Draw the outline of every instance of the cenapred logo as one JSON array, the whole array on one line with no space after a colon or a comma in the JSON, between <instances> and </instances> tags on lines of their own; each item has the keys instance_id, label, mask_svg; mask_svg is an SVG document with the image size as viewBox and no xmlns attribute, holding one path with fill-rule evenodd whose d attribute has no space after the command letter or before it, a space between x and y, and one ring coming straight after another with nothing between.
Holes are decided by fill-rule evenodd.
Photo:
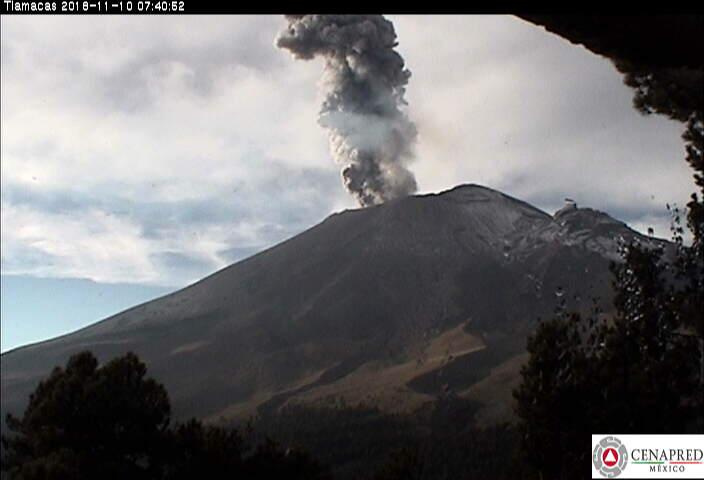
<instances>
[{"instance_id":1,"label":"cenapred logo","mask_svg":"<svg viewBox=\"0 0 704 480\"><path fill-rule=\"evenodd\" d=\"M614 478L621 474L628 464L628 451L626 447L618 438L611 436L607 436L600 440L595 447L593 451L593 463L595 468L599 471L601 475L607 478Z\"/></svg>"},{"instance_id":2,"label":"cenapred logo","mask_svg":"<svg viewBox=\"0 0 704 480\"><path fill-rule=\"evenodd\" d=\"M704 434L638 434L602 433L592 435L592 479L615 478L622 480L634 478L641 479L704 479Z\"/></svg>"}]
</instances>

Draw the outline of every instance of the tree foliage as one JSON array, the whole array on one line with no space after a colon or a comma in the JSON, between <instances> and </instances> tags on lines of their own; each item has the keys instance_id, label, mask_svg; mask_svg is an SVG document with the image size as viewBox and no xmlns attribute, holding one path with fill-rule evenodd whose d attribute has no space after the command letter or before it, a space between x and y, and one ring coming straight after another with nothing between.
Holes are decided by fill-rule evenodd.
<instances>
[{"instance_id":1,"label":"tree foliage","mask_svg":"<svg viewBox=\"0 0 704 480\"><path fill-rule=\"evenodd\" d=\"M669 71L659 75L627 75L626 83L636 88L635 106L645 113L661 113L686 122L685 140L686 160L693 167L695 184L699 191L692 194L684 226L678 209L673 207L673 242L667 246L635 242L622 246L622 261L613 265L615 315L609 319L597 311L585 318L578 314L561 314L541 325L528 341L530 359L522 371L522 385L514 392L520 421L523 459L537 476L544 478L573 478L588 460L589 452L582 447L584 436L600 432L647 433L683 433L704 431L704 313L704 126L702 122L702 72ZM692 234L691 246L682 239L687 229Z\"/></svg>"},{"instance_id":2,"label":"tree foliage","mask_svg":"<svg viewBox=\"0 0 704 480\"><path fill-rule=\"evenodd\" d=\"M616 315L610 318L597 311L585 317L575 313L559 315L541 324L528 341L529 360L522 370L522 383L514 393L521 428L523 461L532 467L535 474L545 479L578 478L591 453L583 447L584 438L594 433L618 432L625 433L688 433L701 428L704 407L697 359L699 355L696 337L690 334L693 319L685 286L674 282L670 264L663 261L663 252L631 244L624 251L624 263L613 265Z\"/></svg>"},{"instance_id":3,"label":"tree foliage","mask_svg":"<svg viewBox=\"0 0 704 480\"><path fill-rule=\"evenodd\" d=\"M477 426L474 417L478 409L468 401L453 395L446 395L413 412L405 413L384 413L377 408L361 404L349 405L341 401L310 405L290 404L277 411L270 411L256 419L252 425L256 435L269 435L288 444L296 444L332 467L335 480L387 480L398 479L438 480L501 479L516 478L512 463L518 438L515 429L506 424L487 427Z\"/></svg>"},{"instance_id":4,"label":"tree foliage","mask_svg":"<svg viewBox=\"0 0 704 480\"><path fill-rule=\"evenodd\" d=\"M326 470L304 452L283 448L270 440L250 447L237 430L204 424L194 419L174 426L170 426L170 404L165 387L146 376L146 366L132 352L100 366L91 352L82 352L70 358L65 368L57 367L36 388L22 417L7 416L7 424L10 434L2 437L3 452L2 469L12 480L126 479L177 480L201 477L210 479L259 478L321 479L327 477Z\"/></svg>"},{"instance_id":5,"label":"tree foliage","mask_svg":"<svg viewBox=\"0 0 704 480\"><path fill-rule=\"evenodd\" d=\"M47 379L42 381L31 396L24 415L19 419L8 414L7 427L13 434L2 439L6 454L3 465L16 479L111 478L153 478L153 469L157 464L159 443L169 423L170 407L166 390L153 380L145 378L146 368L135 355L130 354L112 361L100 368L94 356L87 351L71 357L65 368L56 367Z\"/></svg>"}]
</instances>

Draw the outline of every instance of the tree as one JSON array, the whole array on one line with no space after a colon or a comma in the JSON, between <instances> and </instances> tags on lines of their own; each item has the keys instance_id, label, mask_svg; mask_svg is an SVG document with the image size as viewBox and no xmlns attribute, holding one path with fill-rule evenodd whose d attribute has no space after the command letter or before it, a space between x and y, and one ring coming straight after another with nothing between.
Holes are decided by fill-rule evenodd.
<instances>
[{"instance_id":1,"label":"tree","mask_svg":"<svg viewBox=\"0 0 704 480\"><path fill-rule=\"evenodd\" d=\"M303 450L290 448L284 449L277 443L268 438L251 449L237 430L213 425L204 425L199 421L192 419L171 431L169 438L169 452L162 480L190 480L194 478L205 478L213 480L228 480L236 478L306 480L322 480L329 478L327 470Z\"/></svg>"},{"instance_id":2,"label":"tree","mask_svg":"<svg viewBox=\"0 0 704 480\"><path fill-rule=\"evenodd\" d=\"M252 478L262 479L315 480L323 480L331 478L326 468L323 467L305 451L294 448L288 448L284 450L274 441L268 439L264 442L259 444L251 455L246 458L245 465L245 472Z\"/></svg>"},{"instance_id":3,"label":"tree","mask_svg":"<svg viewBox=\"0 0 704 480\"><path fill-rule=\"evenodd\" d=\"M567 478L571 466L582 465L584 453L569 447L574 444L581 445L580 437L585 428L583 424L587 419L586 409L590 406L590 381L587 355L582 345L578 324L582 319L575 313L568 318L560 317L541 323L534 334L529 338L527 349L530 354L529 362L521 370L523 382L514 393L517 403L517 414L522 421L520 425L522 445L521 460L528 468L532 467L541 474L541 478Z\"/></svg>"},{"instance_id":4,"label":"tree","mask_svg":"<svg viewBox=\"0 0 704 480\"><path fill-rule=\"evenodd\" d=\"M216 426L205 426L194 418L178 426L171 431L168 440L168 460L164 467L163 480L188 480L200 477L209 479L228 478L235 478L243 473L243 464L242 455L245 447L243 439L237 430L224 428Z\"/></svg>"},{"instance_id":5,"label":"tree","mask_svg":"<svg viewBox=\"0 0 704 480\"><path fill-rule=\"evenodd\" d=\"M693 321L689 285L681 279L682 270L677 263L666 262L663 250L633 244L623 248L623 262L612 266L615 291L615 315L607 319L597 311L587 317L574 313L558 316L541 324L528 341L529 361L521 370L522 383L514 393L521 428L523 461L533 466L533 472L542 479L574 478L588 460L589 452L583 448L583 436L598 432L646 433L687 433L701 424L704 407L696 359L698 355L696 345L686 333Z\"/></svg>"},{"instance_id":6,"label":"tree","mask_svg":"<svg viewBox=\"0 0 704 480\"><path fill-rule=\"evenodd\" d=\"M374 480L423 480L429 478L426 466L418 449L404 448L394 452L391 456L390 460L379 469L374 476Z\"/></svg>"},{"instance_id":7,"label":"tree","mask_svg":"<svg viewBox=\"0 0 704 480\"><path fill-rule=\"evenodd\" d=\"M5 455L2 468L16 480L82 478L123 479L153 478L159 465L161 442L170 420L170 406L166 390L154 380L146 378L146 366L132 353L113 360L99 368L96 358L89 352L83 352L71 357L64 369L56 367L47 379L42 381L31 396L22 419L8 414L7 425L11 434L2 438Z\"/></svg>"},{"instance_id":8,"label":"tree","mask_svg":"<svg viewBox=\"0 0 704 480\"><path fill-rule=\"evenodd\" d=\"M669 64L672 55L659 56L664 62L658 63L639 55L622 36L609 34L585 36L578 29L589 30L589 25L572 24L555 18L558 28L611 58L619 71L625 74L624 82L635 90L634 107L644 114L661 114L686 124L684 135L686 160L694 170L695 191L687 205L686 226L693 237L691 246L685 245L679 211L674 209L673 235L674 251L667 253L661 248L653 248L635 243L623 246L622 263L613 265L616 315L608 321L598 315L585 319L576 314L551 320L539 328L529 340L530 360L522 371L522 385L515 391L522 434L522 452L540 478L565 478L564 468L539 455L541 450L565 453L568 457L582 451L579 443L563 441L565 430L587 435L591 432L660 433L679 433L704 430L704 276L704 72L701 66L701 56L694 55L697 61ZM556 349L565 350L564 364L556 364ZM674 48L671 53L691 54L690 48ZM687 41L672 40L674 45L689 47ZM570 399L569 392L582 392L579 398ZM701 17L690 19L700 24ZM574 372L568 378L563 371Z\"/></svg>"},{"instance_id":9,"label":"tree","mask_svg":"<svg viewBox=\"0 0 704 480\"><path fill-rule=\"evenodd\" d=\"M238 478L277 479L281 478L314 480L327 478L327 470L303 451L283 448L270 439L251 449L236 429L204 424L195 419L170 427L170 405L166 389L154 380L146 377L146 366L131 352L100 367L92 353L86 351L72 356L64 369L57 366L36 388L22 417L7 416L7 425L11 435L2 437L3 453L2 469L14 480L134 479L177 480L201 477L215 480Z\"/></svg>"}]
</instances>

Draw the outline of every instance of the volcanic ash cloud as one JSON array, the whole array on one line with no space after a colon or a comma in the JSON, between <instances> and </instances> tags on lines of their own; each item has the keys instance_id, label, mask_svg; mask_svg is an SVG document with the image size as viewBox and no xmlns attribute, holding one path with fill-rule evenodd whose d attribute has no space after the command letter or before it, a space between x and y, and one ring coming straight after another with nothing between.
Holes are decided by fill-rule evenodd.
<instances>
[{"instance_id":1,"label":"volcanic ash cloud","mask_svg":"<svg viewBox=\"0 0 704 480\"><path fill-rule=\"evenodd\" d=\"M417 134L415 126L403 111L405 87L411 74L404 66L404 59L394 49L397 45L397 37L392 23L380 15L288 15L288 27L278 35L276 45L291 52L295 58L308 60L319 56L325 59L325 68L321 84L325 98L322 105L318 121L329 133L330 146L333 157L343 167L342 174L346 188L354 195L362 206L369 206L414 193L417 189L415 178L405 165L413 158L413 148Z\"/></svg>"}]
</instances>

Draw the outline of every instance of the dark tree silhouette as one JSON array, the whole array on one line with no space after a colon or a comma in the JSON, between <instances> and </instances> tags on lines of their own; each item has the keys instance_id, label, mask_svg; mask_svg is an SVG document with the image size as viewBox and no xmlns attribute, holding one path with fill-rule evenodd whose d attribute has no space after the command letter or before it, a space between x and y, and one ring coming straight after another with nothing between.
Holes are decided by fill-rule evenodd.
<instances>
[{"instance_id":1,"label":"dark tree silhouette","mask_svg":"<svg viewBox=\"0 0 704 480\"><path fill-rule=\"evenodd\" d=\"M576 313L559 315L539 326L528 342L529 362L522 369L522 383L514 393L521 428L523 461L531 465L536 476L546 479L575 477L589 458L589 451L583 448L583 436L599 432L650 433L684 433L697 431L702 425L704 409L698 363L699 353L693 326L701 311L692 308L690 290L697 281L699 269L683 270L692 249L684 249L676 262L667 262L662 250L634 244L623 247L623 263L613 264L615 295L615 316L608 318L597 312L585 318Z\"/></svg>"},{"instance_id":2,"label":"dark tree silhouette","mask_svg":"<svg viewBox=\"0 0 704 480\"><path fill-rule=\"evenodd\" d=\"M203 424L195 418L170 429L170 405L166 389L154 380L146 377L146 366L131 352L100 367L92 352L82 352L70 358L65 368L56 367L36 388L22 417L18 418L8 415L7 423L10 434L2 437L3 450L2 469L12 480L141 479L157 480L254 478L261 479L327 479L327 470L305 452L282 448L270 439L254 447L248 446L237 430Z\"/></svg>"},{"instance_id":3,"label":"dark tree silhouette","mask_svg":"<svg viewBox=\"0 0 704 480\"><path fill-rule=\"evenodd\" d=\"M282 450L278 444L268 439L256 447L254 451L247 459L245 465L245 472L253 478L303 480L327 479L331 478L327 471L314 459L307 453L299 449L291 448Z\"/></svg>"},{"instance_id":4,"label":"dark tree silhouette","mask_svg":"<svg viewBox=\"0 0 704 480\"><path fill-rule=\"evenodd\" d=\"M424 462L421 455L417 449L405 448L397 451L392 454L388 462L379 469L374 476L374 480L425 480L430 478L427 474Z\"/></svg>"},{"instance_id":5,"label":"dark tree silhouette","mask_svg":"<svg viewBox=\"0 0 704 480\"><path fill-rule=\"evenodd\" d=\"M542 478L572 478L571 465L583 465L585 453L579 442L565 437L601 432L648 433L680 433L704 430L704 261L704 73L700 42L691 43L702 35L702 16L621 19L610 17L533 16L528 19L611 59L624 76L624 82L635 90L634 105L641 113L665 115L686 125L684 135L686 160L693 169L696 191L687 205L686 226L693 237L691 245L685 246L679 209L673 208L673 249L669 252L636 243L624 246L621 263L613 265L616 315L609 320L597 314L585 319L576 314L559 316L541 325L528 342L531 359L522 371L522 384L514 393L518 405L524 462L532 466L534 474ZM655 48L641 48L649 36ZM540 452L551 452L551 458L542 457ZM556 461L561 458L571 459L568 463Z\"/></svg>"},{"instance_id":6,"label":"dark tree silhouette","mask_svg":"<svg viewBox=\"0 0 704 480\"><path fill-rule=\"evenodd\" d=\"M108 479L139 478L154 478L164 433L169 423L170 407L166 390L154 380L146 378L146 366L133 354L118 358L99 368L96 358L89 351L72 356L64 369L56 367L48 378L40 383L32 395L22 418L7 416L7 425L11 434L2 439L5 455L2 466L14 480L31 479L96 478Z\"/></svg>"},{"instance_id":7,"label":"dark tree silhouette","mask_svg":"<svg viewBox=\"0 0 704 480\"><path fill-rule=\"evenodd\" d=\"M168 440L168 460L164 467L164 480L188 480L199 477L211 479L226 478L235 478L243 473L243 461L242 457L245 446L244 440L236 429L227 429L215 426L205 426L199 421L192 419L187 422L174 428L170 433Z\"/></svg>"},{"instance_id":8,"label":"dark tree silhouette","mask_svg":"<svg viewBox=\"0 0 704 480\"><path fill-rule=\"evenodd\" d=\"M574 447L582 445L583 432L588 431L588 410L593 393L588 365L588 356L582 345L581 336L576 324L582 320L577 314L567 317L560 317L541 323L528 341L529 362L522 369L523 382L514 394L517 401L516 414L523 420L520 426L522 444L521 461L541 474L542 478L569 478L569 473L575 473L582 468L590 453Z\"/></svg>"}]
</instances>

